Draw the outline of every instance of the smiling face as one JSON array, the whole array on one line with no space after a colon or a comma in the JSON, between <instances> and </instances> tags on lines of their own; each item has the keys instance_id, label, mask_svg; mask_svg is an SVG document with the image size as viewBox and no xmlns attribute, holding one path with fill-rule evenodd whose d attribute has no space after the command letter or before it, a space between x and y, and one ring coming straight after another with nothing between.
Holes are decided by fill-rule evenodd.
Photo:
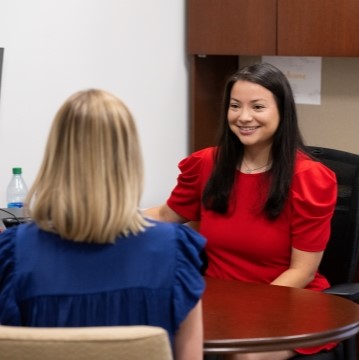
<instances>
[{"instance_id":1,"label":"smiling face","mask_svg":"<svg viewBox=\"0 0 359 360\"><path fill-rule=\"evenodd\" d=\"M230 129L238 138L245 147L258 150L265 149L270 149L272 144L274 135L279 126L280 118L278 107L273 94L268 90L262 86L248 81L239 80L232 87L227 116Z\"/></svg>"}]
</instances>

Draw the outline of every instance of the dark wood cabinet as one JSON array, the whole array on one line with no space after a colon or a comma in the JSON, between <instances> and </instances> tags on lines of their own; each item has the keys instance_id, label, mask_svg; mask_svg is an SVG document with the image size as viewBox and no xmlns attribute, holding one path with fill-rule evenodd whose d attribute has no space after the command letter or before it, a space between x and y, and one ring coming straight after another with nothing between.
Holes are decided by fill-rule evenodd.
<instances>
[{"instance_id":1,"label":"dark wood cabinet","mask_svg":"<svg viewBox=\"0 0 359 360\"><path fill-rule=\"evenodd\" d=\"M359 0L187 0L187 48L188 54L226 55L270 55L293 56L359 56Z\"/></svg>"},{"instance_id":2,"label":"dark wood cabinet","mask_svg":"<svg viewBox=\"0 0 359 360\"><path fill-rule=\"evenodd\" d=\"M187 0L187 49L189 54L224 55L260 55L264 54L269 55L276 55L276 4L277 0Z\"/></svg>"},{"instance_id":3,"label":"dark wood cabinet","mask_svg":"<svg viewBox=\"0 0 359 360\"><path fill-rule=\"evenodd\" d=\"M288 56L301 56L346 57L359 56L359 0L278 0L278 12L277 16L278 42L277 55Z\"/></svg>"}]
</instances>

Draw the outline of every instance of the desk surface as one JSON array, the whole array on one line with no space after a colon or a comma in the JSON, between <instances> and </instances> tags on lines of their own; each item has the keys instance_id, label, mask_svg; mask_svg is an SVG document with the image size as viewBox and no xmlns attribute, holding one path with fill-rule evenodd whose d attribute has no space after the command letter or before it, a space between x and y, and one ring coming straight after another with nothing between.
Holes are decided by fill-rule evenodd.
<instances>
[{"instance_id":1,"label":"desk surface","mask_svg":"<svg viewBox=\"0 0 359 360\"><path fill-rule=\"evenodd\" d=\"M355 335L359 330L359 305L338 296L307 290L271 285L245 283L229 280L221 280L206 278L207 285L203 298L204 340L204 353L254 352L279 350L320 345L333 341L340 341Z\"/></svg>"}]
</instances>

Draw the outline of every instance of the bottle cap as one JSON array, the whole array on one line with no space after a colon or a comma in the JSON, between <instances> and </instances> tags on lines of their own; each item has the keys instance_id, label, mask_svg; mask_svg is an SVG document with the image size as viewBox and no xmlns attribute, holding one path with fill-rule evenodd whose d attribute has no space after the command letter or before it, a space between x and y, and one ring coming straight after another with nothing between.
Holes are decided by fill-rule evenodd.
<instances>
[{"instance_id":1,"label":"bottle cap","mask_svg":"<svg viewBox=\"0 0 359 360\"><path fill-rule=\"evenodd\" d=\"M12 173L15 174L22 174L22 168L18 167L14 167L16 168L12 168Z\"/></svg>"}]
</instances>

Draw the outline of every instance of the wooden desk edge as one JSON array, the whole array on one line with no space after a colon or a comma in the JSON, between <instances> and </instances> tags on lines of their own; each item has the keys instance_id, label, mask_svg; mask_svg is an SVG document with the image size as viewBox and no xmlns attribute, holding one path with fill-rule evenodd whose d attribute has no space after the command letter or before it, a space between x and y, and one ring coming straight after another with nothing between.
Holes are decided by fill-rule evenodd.
<instances>
[{"instance_id":1,"label":"wooden desk edge","mask_svg":"<svg viewBox=\"0 0 359 360\"><path fill-rule=\"evenodd\" d=\"M296 336L266 339L243 340L209 340L204 342L204 354L237 353L260 352L267 351L284 350L289 349L302 348L326 344L332 342L340 342L356 335L359 331L359 322L334 331L330 331L316 334Z\"/></svg>"}]
</instances>

